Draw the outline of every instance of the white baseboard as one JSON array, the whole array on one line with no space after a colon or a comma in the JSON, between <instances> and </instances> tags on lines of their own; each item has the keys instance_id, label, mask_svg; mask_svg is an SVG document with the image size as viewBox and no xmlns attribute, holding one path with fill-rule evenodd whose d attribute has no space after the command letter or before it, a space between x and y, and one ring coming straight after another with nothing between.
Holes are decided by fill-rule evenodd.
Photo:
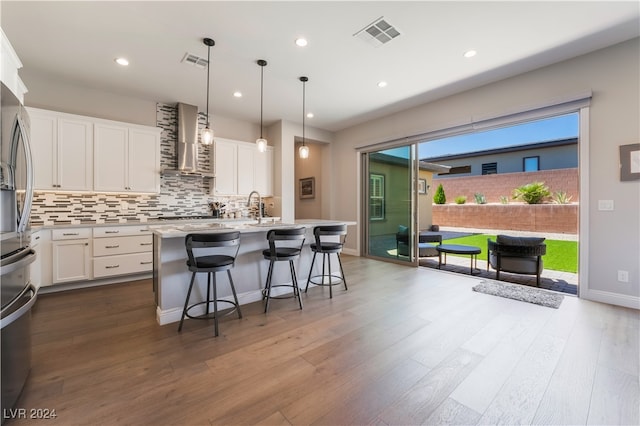
<instances>
[{"instance_id":1,"label":"white baseboard","mask_svg":"<svg viewBox=\"0 0 640 426\"><path fill-rule=\"evenodd\" d=\"M351 249L343 248L343 253L348 255L355 256L359 257L360 255L357 249Z\"/></svg>"},{"instance_id":2,"label":"white baseboard","mask_svg":"<svg viewBox=\"0 0 640 426\"><path fill-rule=\"evenodd\" d=\"M163 311L157 306L156 313L156 318L159 325L164 325L180 321L182 313L182 307L174 308ZM254 291L238 294L238 300L240 305L244 305L262 300L262 290L254 290ZM288 293L292 293L291 289L284 287L274 287L271 291L271 296L274 297L284 295ZM204 306L201 313L196 309L189 311L193 315L204 314ZM299 284L300 291L304 291L306 285L306 281ZM223 300L233 300L231 296L220 298ZM229 306L226 304L222 304L223 309L224 308ZM311 283L309 287L314 287Z\"/></svg>"},{"instance_id":3,"label":"white baseboard","mask_svg":"<svg viewBox=\"0 0 640 426\"><path fill-rule=\"evenodd\" d=\"M626 295L598 290L588 289L579 295L586 300L588 300L610 304L640 310L640 297Z\"/></svg>"}]
</instances>

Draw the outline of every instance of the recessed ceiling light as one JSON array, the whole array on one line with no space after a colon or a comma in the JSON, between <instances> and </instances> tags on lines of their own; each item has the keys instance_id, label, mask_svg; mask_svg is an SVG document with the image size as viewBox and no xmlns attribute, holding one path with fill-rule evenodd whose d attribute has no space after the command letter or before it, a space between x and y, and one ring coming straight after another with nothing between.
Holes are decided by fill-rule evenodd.
<instances>
[{"instance_id":1,"label":"recessed ceiling light","mask_svg":"<svg viewBox=\"0 0 640 426\"><path fill-rule=\"evenodd\" d=\"M311 112L310 112L306 114L306 117L309 118L313 118L314 116L315 115Z\"/></svg>"},{"instance_id":2,"label":"recessed ceiling light","mask_svg":"<svg viewBox=\"0 0 640 426\"><path fill-rule=\"evenodd\" d=\"M241 92L237 91L236 90L233 94L233 96L237 98L241 98L243 96Z\"/></svg>"},{"instance_id":3,"label":"recessed ceiling light","mask_svg":"<svg viewBox=\"0 0 640 426\"><path fill-rule=\"evenodd\" d=\"M308 42L305 38L298 38L295 40L295 44L300 47L304 47L307 46Z\"/></svg>"},{"instance_id":4,"label":"recessed ceiling light","mask_svg":"<svg viewBox=\"0 0 640 426\"><path fill-rule=\"evenodd\" d=\"M377 86L381 88L383 88L387 86L387 82L385 81L381 81L377 83Z\"/></svg>"},{"instance_id":5,"label":"recessed ceiling light","mask_svg":"<svg viewBox=\"0 0 640 426\"><path fill-rule=\"evenodd\" d=\"M475 56L476 56L477 52L478 51L472 50L468 50L462 55L466 58L471 58Z\"/></svg>"},{"instance_id":6,"label":"recessed ceiling light","mask_svg":"<svg viewBox=\"0 0 640 426\"><path fill-rule=\"evenodd\" d=\"M122 66L127 66L129 65L129 61L125 58L121 58L116 58L115 61L118 64Z\"/></svg>"}]
</instances>

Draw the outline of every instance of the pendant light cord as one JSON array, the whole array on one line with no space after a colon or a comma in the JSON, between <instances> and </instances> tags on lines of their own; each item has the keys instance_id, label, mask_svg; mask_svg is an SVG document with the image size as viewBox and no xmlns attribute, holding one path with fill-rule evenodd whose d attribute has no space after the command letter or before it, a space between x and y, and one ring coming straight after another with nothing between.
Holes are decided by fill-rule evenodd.
<instances>
[{"instance_id":1,"label":"pendant light cord","mask_svg":"<svg viewBox=\"0 0 640 426\"><path fill-rule=\"evenodd\" d=\"M260 134L260 138L263 139L263 83L264 65L261 65L261 102L260 113L261 117L260 118L260 129L261 133Z\"/></svg>"},{"instance_id":2,"label":"pendant light cord","mask_svg":"<svg viewBox=\"0 0 640 426\"><path fill-rule=\"evenodd\" d=\"M302 122L303 126L303 139L302 143L304 147L305 144L305 120L306 112L305 114L306 98L306 81L303 81L303 118Z\"/></svg>"},{"instance_id":3,"label":"pendant light cord","mask_svg":"<svg viewBox=\"0 0 640 426\"><path fill-rule=\"evenodd\" d=\"M206 101L207 107L206 111L207 119L207 125L206 127L208 128L210 124L209 115L209 90L210 70L210 54L211 46L208 46L207 68L207 92Z\"/></svg>"}]
</instances>

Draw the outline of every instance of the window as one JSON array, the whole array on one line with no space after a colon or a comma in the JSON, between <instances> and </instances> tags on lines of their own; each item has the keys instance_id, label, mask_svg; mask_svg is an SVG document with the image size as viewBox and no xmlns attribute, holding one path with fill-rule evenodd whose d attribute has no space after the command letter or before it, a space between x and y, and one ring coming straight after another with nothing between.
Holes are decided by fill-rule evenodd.
<instances>
[{"instance_id":1,"label":"window","mask_svg":"<svg viewBox=\"0 0 640 426\"><path fill-rule=\"evenodd\" d=\"M457 166L451 167L448 172L449 173L438 173L438 175L445 175L460 174L471 173L471 167L472 166L469 165L465 166Z\"/></svg>"},{"instance_id":2,"label":"window","mask_svg":"<svg viewBox=\"0 0 640 426\"><path fill-rule=\"evenodd\" d=\"M486 163L482 164L482 175L497 174L497 162L494 162L490 163Z\"/></svg>"},{"instance_id":3,"label":"window","mask_svg":"<svg viewBox=\"0 0 640 426\"><path fill-rule=\"evenodd\" d=\"M534 156L530 157L525 157L523 160L523 171L525 172L538 171L539 169L539 156Z\"/></svg>"},{"instance_id":4,"label":"window","mask_svg":"<svg viewBox=\"0 0 640 426\"><path fill-rule=\"evenodd\" d=\"M384 220L384 175L374 174L370 174L370 187L369 191L370 195L370 200L369 204L370 208L370 220Z\"/></svg>"}]
</instances>

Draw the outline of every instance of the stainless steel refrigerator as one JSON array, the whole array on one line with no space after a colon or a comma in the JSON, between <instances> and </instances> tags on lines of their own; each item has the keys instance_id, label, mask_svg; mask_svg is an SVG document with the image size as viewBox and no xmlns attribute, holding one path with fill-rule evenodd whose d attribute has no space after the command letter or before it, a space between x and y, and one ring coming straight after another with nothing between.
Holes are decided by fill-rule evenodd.
<instances>
[{"instance_id":1,"label":"stainless steel refrigerator","mask_svg":"<svg viewBox=\"0 0 640 426\"><path fill-rule=\"evenodd\" d=\"M0 140L1 153L0 164L0 284L1 306L0 316L1 332L1 401L0 412L5 413L14 407L22 391L31 367L31 309L36 302L37 290L31 283L29 273L29 266L37 256L30 246L29 217L33 195L33 171L29 139L29 118L19 99L2 83L0 95L0 125L1 129ZM4 414L1 419L4 424Z\"/></svg>"}]
</instances>

